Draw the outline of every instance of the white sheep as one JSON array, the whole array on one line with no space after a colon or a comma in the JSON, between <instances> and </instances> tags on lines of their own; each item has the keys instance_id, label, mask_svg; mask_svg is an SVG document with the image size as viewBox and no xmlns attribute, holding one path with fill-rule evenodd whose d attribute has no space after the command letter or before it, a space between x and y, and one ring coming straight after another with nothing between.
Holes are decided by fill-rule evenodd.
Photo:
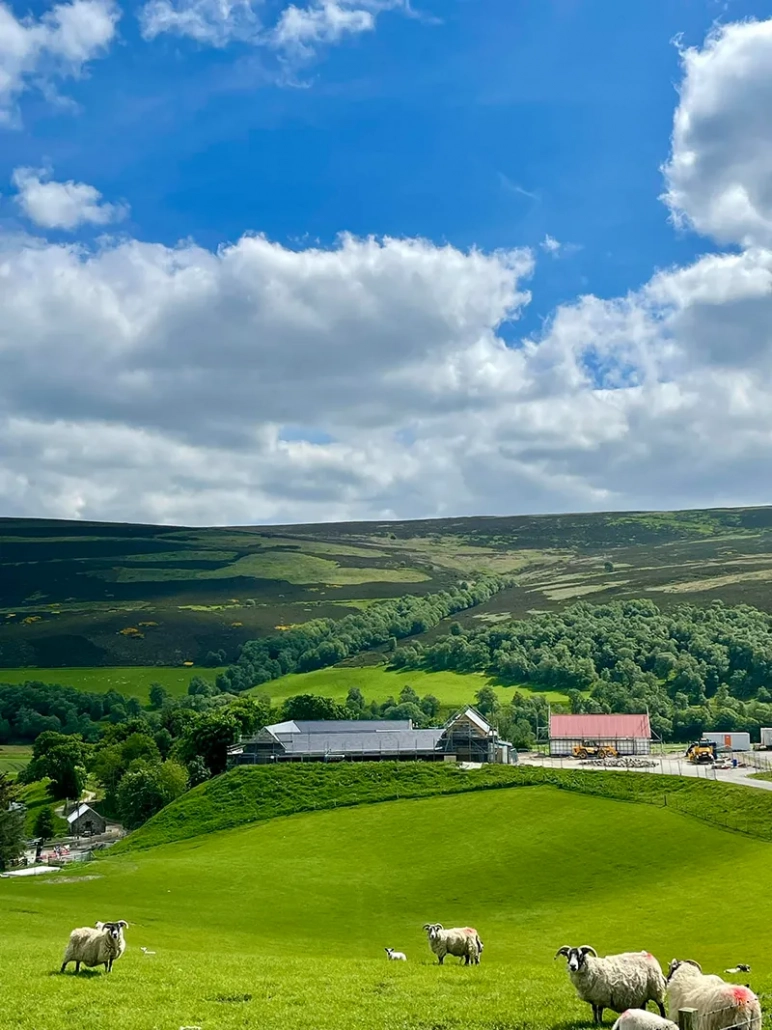
<instances>
[{"instance_id":1,"label":"white sheep","mask_svg":"<svg viewBox=\"0 0 772 1030\"><path fill-rule=\"evenodd\" d=\"M425 924L423 928L427 933L429 945L433 953L437 955L439 964L443 964L445 956L449 954L464 959L464 964L479 964L480 956L483 949L483 945L476 930L471 927L444 929L441 923Z\"/></svg>"},{"instance_id":2,"label":"white sheep","mask_svg":"<svg viewBox=\"0 0 772 1030\"><path fill-rule=\"evenodd\" d=\"M97 922L95 927L81 927L72 931L63 957L61 971L63 974L69 962L75 962L75 974L79 972L81 964L90 967L104 965L106 972L111 972L114 961L122 956L126 946L123 931L128 925L127 921L121 920L117 922Z\"/></svg>"},{"instance_id":3,"label":"white sheep","mask_svg":"<svg viewBox=\"0 0 772 1030\"><path fill-rule=\"evenodd\" d=\"M407 961L406 956L404 953L396 951L390 948L385 948L389 961Z\"/></svg>"},{"instance_id":4,"label":"white sheep","mask_svg":"<svg viewBox=\"0 0 772 1030\"><path fill-rule=\"evenodd\" d=\"M677 1024L668 1019L647 1010L634 1008L627 1010L621 1014L614 1024L612 1030L678 1030Z\"/></svg>"},{"instance_id":5,"label":"white sheep","mask_svg":"<svg viewBox=\"0 0 772 1030\"><path fill-rule=\"evenodd\" d=\"M749 987L726 983L720 976L703 974L699 964L691 960L674 960L670 964L667 980L669 1013L671 1018L676 1018L679 1009L690 1008L697 1010L695 1030L726 1030L731 1027L741 1027L747 1030L760 1030L762 1017L759 999Z\"/></svg>"},{"instance_id":6,"label":"white sheep","mask_svg":"<svg viewBox=\"0 0 772 1030\"><path fill-rule=\"evenodd\" d=\"M656 1002L662 1017L666 1017L664 1004L666 988L665 978L657 960L648 952L623 953L599 958L594 948L588 946L576 947L563 946L554 957L566 956L569 975L580 999L592 1005L594 1022L600 1025L605 1007L620 1013L630 1009L644 1009L649 1001Z\"/></svg>"}]
</instances>

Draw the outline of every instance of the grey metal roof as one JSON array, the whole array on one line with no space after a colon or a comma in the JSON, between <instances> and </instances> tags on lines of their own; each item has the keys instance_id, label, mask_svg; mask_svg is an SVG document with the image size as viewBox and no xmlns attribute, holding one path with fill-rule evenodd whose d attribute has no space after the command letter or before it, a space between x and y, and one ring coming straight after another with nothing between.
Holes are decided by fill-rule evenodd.
<instances>
[{"instance_id":1,"label":"grey metal roof","mask_svg":"<svg viewBox=\"0 0 772 1030\"><path fill-rule=\"evenodd\" d=\"M410 731L413 723L409 720L291 720L265 727L267 730L275 735L288 733L292 734L299 733L304 734L353 733L357 734L402 731Z\"/></svg>"},{"instance_id":2,"label":"grey metal roof","mask_svg":"<svg viewBox=\"0 0 772 1030\"><path fill-rule=\"evenodd\" d=\"M355 733L350 731L340 732L288 734L282 733L275 735L287 754L390 754L434 751L443 731L438 728L419 730L403 730Z\"/></svg>"}]
</instances>

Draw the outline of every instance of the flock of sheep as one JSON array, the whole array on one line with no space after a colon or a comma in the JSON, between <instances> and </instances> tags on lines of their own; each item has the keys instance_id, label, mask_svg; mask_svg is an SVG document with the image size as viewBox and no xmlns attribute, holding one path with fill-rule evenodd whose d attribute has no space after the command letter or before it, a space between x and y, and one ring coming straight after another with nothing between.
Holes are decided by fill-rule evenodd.
<instances>
[{"instance_id":1,"label":"flock of sheep","mask_svg":"<svg viewBox=\"0 0 772 1030\"><path fill-rule=\"evenodd\" d=\"M682 1010L692 1010L694 1030L761 1030L762 1015L759 999L748 986L728 983L718 976L703 974L701 966L693 960L672 960L666 977L658 961L648 952L625 953L601 958L591 946L561 947L554 957L565 956L569 975L580 999L591 1005L595 1023L600 1025L604 1009L622 1013L614 1025L614 1030L679 1030L674 1021ZM659 1016L645 1010L648 1002L654 1002L659 1010Z\"/></svg>"},{"instance_id":2,"label":"flock of sheep","mask_svg":"<svg viewBox=\"0 0 772 1030\"><path fill-rule=\"evenodd\" d=\"M601 1024L605 1008L620 1014L612 1030L679 1030L675 1022L681 1010L693 1011L693 1030L761 1030L762 1017L759 999L748 986L729 983L718 976L704 974L699 964L692 960L672 960L666 977L656 958L648 952L635 952L599 957L594 948L586 945L578 947L562 946L554 957L565 957L569 976L580 999L591 1005L595 1024ZM61 972L72 962L78 974L81 964L90 967L104 965L105 972L111 972L114 963L125 951L124 931L129 925L124 919L114 922L97 922L95 927L81 927L72 931L63 957ZM446 929L439 923L424 924L430 948L441 966L448 955L462 959L465 965L479 964L483 948L478 932L472 927ZM406 961L405 953L385 948L389 961ZM645 1009L650 1002L656 1003L659 1015ZM746 965L731 971L749 970Z\"/></svg>"},{"instance_id":3,"label":"flock of sheep","mask_svg":"<svg viewBox=\"0 0 772 1030\"><path fill-rule=\"evenodd\" d=\"M700 964L692 960L672 960L666 977L656 958L650 952L632 952L600 957L592 946L585 945L580 947L561 946L554 958L565 956L568 973L579 998L591 1005L595 1024L600 1026L605 1008L620 1014L612 1030L679 1030L675 1021L682 1010L692 1010L694 1030L761 1030L762 1016L759 999L749 986L729 983L718 976L703 974ZM479 964L483 946L477 931L471 927L444 929L441 923L424 924L430 947L441 966L447 954L463 959L465 964ZM387 958L391 961L406 961L405 954L386 947ZM647 1011L646 1007L651 1001L657 1005L659 1014ZM741 965L726 972L750 971L748 965Z\"/></svg>"}]
</instances>

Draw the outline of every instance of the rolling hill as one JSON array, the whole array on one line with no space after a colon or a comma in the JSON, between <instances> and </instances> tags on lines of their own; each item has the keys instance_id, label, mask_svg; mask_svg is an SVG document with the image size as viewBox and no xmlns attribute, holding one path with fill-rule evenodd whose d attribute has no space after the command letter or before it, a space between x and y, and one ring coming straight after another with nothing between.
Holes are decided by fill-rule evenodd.
<instances>
[{"instance_id":1,"label":"rolling hill","mask_svg":"<svg viewBox=\"0 0 772 1030\"><path fill-rule=\"evenodd\" d=\"M539 786L397 802L295 815L140 851L115 854L50 879L0 880L5 1026L16 1030L65 1025L73 1030L169 1027L360 1030L504 1030L567 1027L589 1023L589 1010L576 999L562 964L552 960L558 946L590 942L602 951L647 947L665 963L674 955L695 957L713 972L742 961L752 964L751 985L764 995L772 985L765 940L772 907L770 845L684 817L672 809L629 804ZM110 974L55 975L71 927L119 917L129 920L129 949ZM426 920L476 925L486 945L481 966L434 965L421 927ZM408 964L388 964L382 950L388 945L408 952ZM711 933L691 932L708 917Z\"/></svg>"},{"instance_id":2,"label":"rolling hill","mask_svg":"<svg viewBox=\"0 0 772 1030\"><path fill-rule=\"evenodd\" d=\"M208 529L17 519L0 519L0 668L40 668L213 665L228 664L244 641L318 617L338 618L385 598L434 592L481 573L514 575L516 584L459 619L483 623L560 607L584 597L597 601L647 595L662 605L687 600L708 603L717 597L729 603L747 602L772 611L772 508L703 511L451 519L416 522L356 523L285 527Z\"/></svg>"}]
</instances>

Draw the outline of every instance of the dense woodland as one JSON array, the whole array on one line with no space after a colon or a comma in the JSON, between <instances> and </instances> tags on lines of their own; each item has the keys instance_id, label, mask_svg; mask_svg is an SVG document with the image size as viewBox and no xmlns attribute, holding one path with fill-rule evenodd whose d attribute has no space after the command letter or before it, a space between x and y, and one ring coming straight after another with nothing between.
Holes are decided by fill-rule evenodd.
<instances>
[{"instance_id":1,"label":"dense woodland","mask_svg":"<svg viewBox=\"0 0 772 1030\"><path fill-rule=\"evenodd\" d=\"M573 712L650 712L653 730L666 740L687 741L707 730L747 730L756 735L760 726L772 726L772 616L748 606L727 606L718 601L705 608L686 604L664 612L648 599L602 605L580 603L559 613L551 613L467 631L455 623L448 634L424 648L418 643L399 649L392 657L394 667L466 672L483 671L502 683L567 693ZM515 689L512 711L500 714L502 719L528 720L534 734L543 723L542 705L518 696Z\"/></svg>"},{"instance_id":2,"label":"dense woodland","mask_svg":"<svg viewBox=\"0 0 772 1030\"><path fill-rule=\"evenodd\" d=\"M383 645L394 649L398 640L425 632L450 616L483 603L513 582L510 578L484 577L472 583L466 583L438 593L421 597L409 595L398 599L374 604L361 613L347 616L340 620L322 619L311 621L285 632L248 642L242 647L238 661L218 677L218 687L224 691L236 693L267 682L289 673L310 671L334 665L346 658Z\"/></svg>"}]
</instances>

